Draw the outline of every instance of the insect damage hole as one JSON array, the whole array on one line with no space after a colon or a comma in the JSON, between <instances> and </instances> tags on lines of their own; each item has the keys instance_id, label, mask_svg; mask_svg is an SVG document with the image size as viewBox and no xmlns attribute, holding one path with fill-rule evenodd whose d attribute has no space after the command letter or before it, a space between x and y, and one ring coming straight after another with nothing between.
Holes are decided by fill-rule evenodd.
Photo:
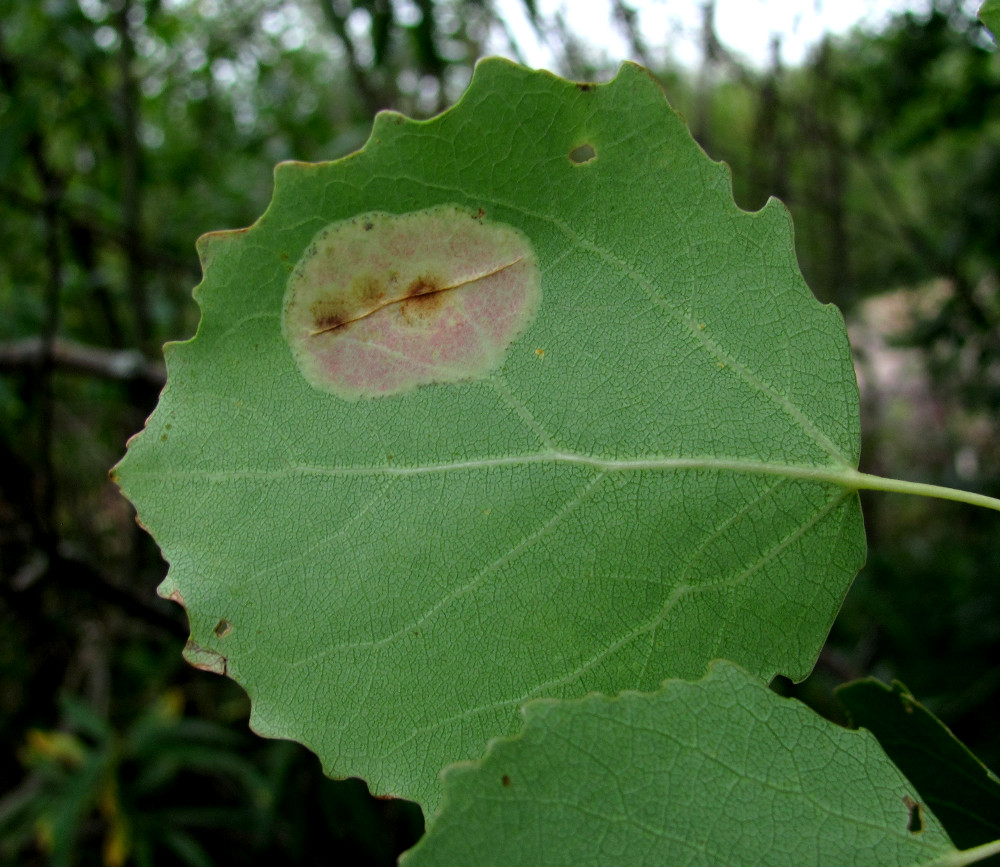
<instances>
[{"instance_id":1,"label":"insect damage hole","mask_svg":"<svg viewBox=\"0 0 1000 867\"><path fill-rule=\"evenodd\" d=\"M914 834L919 834L924 830L924 826L922 814L922 804L908 795L904 797L903 801L909 812L907 827L907 831Z\"/></svg>"},{"instance_id":2,"label":"insect damage hole","mask_svg":"<svg viewBox=\"0 0 1000 867\"><path fill-rule=\"evenodd\" d=\"M373 212L327 225L311 240L287 283L282 314L282 331L302 376L314 387L347 399L396 395L430 383L453 383L485 377L502 363L511 344L530 325L540 300L540 273L537 258L527 237L511 226L484 219L482 211L473 212L452 204L400 215Z\"/></svg>"},{"instance_id":3,"label":"insect damage hole","mask_svg":"<svg viewBox=\"0 0 1000 867\"><path fill-rule=\"evenodd\" d=\"M217 638L221 638L228 634L232 628L232 624L225 618L219 620L213 631Z\"/></svg>"},{"instance_id":4,"label":"insect damage hole","mask_svg":"<svg viewBox=\"0 0 1000 867\"><path fill-rule=\"evenodd\" d=\"M573 148L568 155L571 162L575 165L579 165L591 162L596 158L597 154L595 149L590 143L584 143Z\"/></svg>"}]
</instances>

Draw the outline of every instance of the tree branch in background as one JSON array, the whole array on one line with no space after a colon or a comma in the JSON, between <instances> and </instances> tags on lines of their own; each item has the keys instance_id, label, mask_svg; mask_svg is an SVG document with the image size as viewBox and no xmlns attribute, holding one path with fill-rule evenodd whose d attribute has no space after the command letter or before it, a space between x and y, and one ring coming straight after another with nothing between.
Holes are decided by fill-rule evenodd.
<instances>
[{"instance_id":1,"label":"tree branch in background","mask_svg":"<svg viewBox=\"0 0 1000 867\"><path fill-rule=\"evenodd\" d=\"M849 241L845 196L848 189L847 143L844 137L845 124L842 119L840 104L831 90L833 73L832 44L828 36L821 44L815 64L815 87L810 105L824 107L823 112L813 111L813 123L817 137L816 143L825 160L819 175L822 209L827 218L828 273L825 300L839 304L843 308L849 306L851 299L845 296L845 288L853 285L853 258Z\"/></svg>"},{"instance_id":2,"label":"tree branch in background","mask_svg":"<svg viewBox=\"0 0 1000 867\"><path fill-rule=\"evenodd\" d=\"M781 37L773 33L770 45L771 59L770 68L759 87L758 107L753 126L750 154L753 170L750 176L753 192L751 207L760 207L771 195L785 201L789 201L789 171L788 148L779 122L784 109L781 86L783 75L783 66L781 58Z\"/></svg>"},{"instance_id":3,"label":"tree branch in background","mask_svg":"<svg viewBox=\"0 0 1000 867\"><path fill-rule=\"evenodd\" d=\"M325 17L336 35L340 40L344 47L349 70L363 104L365 112L370 116L386 106L382 105L379 97L368 78L367 74L358 59L356 48L346 26L346 17L339 14L336 9L334 0L319 0L319 5Z\"/></svg>"},{"instance_id":4,"label":"tree branch in background","mask_svg":"<svg viewBox=\"0 0 1000 867\"><path fill-rule=\"evenodd\" d=\"M695 87L695 108L691 126L692 135L706 151L711 149L710 137L711 105L716 66L718 62L721 45L716 34L714 21L715 11L715 0L704 0L701 10L702 20L700 37L701 61Z\"/></svg>"},{"instance_id":5,"label":"tree branch in background","mask_svg":"<svg viewBox=\"0 0 1000 867\"><path fill-rule=\"evenodd\" d=\"M0 372L35 371L43 368L48 361L52 368L119 382L144 382L161 387L166 382L165 364L149 360L138 350L114 350L90 346L57 338L50 342L40 336L0 343Z\"/></svg>"},{"instance_id":6,"label":"tree branch in background","mask_svg":"<svg viewBox=\"0 0 1000 867\"><path fill-rule=\"evenodd\" d=\"M874 154L856 148L851 155L859 165L892 218L892 226L916 260L922 262L928 270L946 277L952 282L959 303L977 329L987 331L993 327L991 319L975 296L974 287L962 273L955 260L941 252L941 244L921 229L921 222L908 208L900 191L892 180L891 173L883 162Z\"/></svg>"},{"instance_id":7,"label":"tree branch in background","mask_svg":"<svg viewBox=\"0 0 1000 867\"><path fill-rule=\"evenodd\" d=\"M81 230L108 240L123 248L130 243L125 227L109 220L96 209L81 203L64 199L57 203L59 218L70 230ZM150 247L140 243L139 247L144 262L154 264L158 267L188 272L194 280L198 279L200 272L193 257L183 257ZM9 186L0 185L0 193L9 204L23 211L42 214L46 207L45 203Z\"/></svg>"},{"instance_id":8,"label":"tree branch in background","mask_svg":"<svg viewBox=\"0 0 1000 867\"><path fill-rule=\"evenodd\" d=\"M120 41L119 60L121 126L120 130L122 215L125 234L126 281L129 288L136 325L137 344L148 352L152 329L145 287L144 265L141 240L141 192L142 153L139 137L139 114L140 98L138 84L134 74L135 47L130 21L133 6L130 0L124 0L116 17L116 25Z\"/></svg>"},{"instance_id":9,"label":"tree branch in background","mask_svg":"<svg viewBox=\"0 0 1000 867\"><path fill-rule=\"evenodd\" d=\"M516 61L522 65L528 65L518 42L506 19L496 10L494 2L487 2L486 7L491 23L495 24L502 32L508 48ZM529 18L536 32L544 40L543 32L539 27L537 15L529 11Z\"/></svg>"},{"instance_id":10,"label":"tree branch in background","mask_svg":"<svg viewBox=\"0 0 1000 867\"><path fill-rule=\"evenodd\" d=\"M178 638L186 638L188 633L183 615L178 611L176 606L154 598L150 599L113 581L69 543L60 542L53 556L38 553L21 567L9 580L0 581L0 608L6 606L19 611L41 605L38 589L52 579L68 592L82 591L95 599L113 606L132 619L150 625ZM40 612L37 616L41 622L45 618Z\"/></svg>"},{"instance_id":11,"label":"tree branch in background","mask_svg":"<svg viewBox=\"0 0 1000 867\"><path fill-rule=\"evenodd\" d=\"M561 47L565 68L569 77L579 80L589 80L588 69L584 49L576 35L570 27L567 21L562 8L556 12L553 23L554 34L556 38L556 44Z\"/></svg>"},{"instance_id":12,"label":"tree branch in background","mask_svg":"<svg viewBox=\"0 0 1000 867\"><path fill-rule=\"evenodd\" d=\"M54 554L56 542L55 515L55 478L52 452L54 417L54 397L52 393L51 374L53 366L53 349L59 327L63 269L62 252L59 236L59 219L60 203L66 186L65 181L48 163L45 144L39 129L35 126L24 137L23 146L31 162L42 193L42 210L44 259L47 265L44 295L44 332L40 342L40 358L36 369L37 383L31 390L38 403L39 482L35 525L41 537L39 541L48 554ZM0 29L0 84L13 100L18 100L21 90L17 64L7 54L5 40Z\"/></svg>"},{"instance_id":13,"label":"tree branch in background","mask_svg":"<svg viewBox=\"0 0 1000 867\"><path fill-rule=\"evenodd\" d=\"M612 15L615 22L621 29L629 45L631 51L638 61L648 68L654 68L654 64L649 53L648 48L641 33L637 13L635 9L622 0L612 0Z\"/></svg>"}]
</instances>

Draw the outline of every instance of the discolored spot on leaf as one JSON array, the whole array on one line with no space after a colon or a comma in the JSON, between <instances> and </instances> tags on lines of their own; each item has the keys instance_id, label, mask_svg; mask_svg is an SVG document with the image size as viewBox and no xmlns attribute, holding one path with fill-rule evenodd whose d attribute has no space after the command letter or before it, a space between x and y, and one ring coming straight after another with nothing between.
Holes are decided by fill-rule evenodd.
<instances>
[{"instance_id":1,"label":"discolored spot on leaf","mask_svg":"<svg viewBox=\"0 0 1000 867\"><path fill-rule=\"evenodd\" d=\"M588 163L596 159L597 154L595 149L590 143L584 143L572 149L569 153L569 158L571 162L577 165Z\"/></svg>"},{"instance_id":2,"label":"discolored spot on leaf","mask_svg":"<svg viewBox=\"0 0 1000 867\"><path fill-rule=\"evenodd\" d=\"M224 618L219 620L213 631L217 638L221 638L228 634L232 628L231 622Z\"/></svg>"},{"instance_id":3,"label":"discolored spot on leaf","mask_svg":"<svg viewBox=\"0 0 1000 867\"><path fill-rule=\"evenodd\" d=\"M509 346L533 319L541 295L538 261L527 238L513 227L483 219L483 214L448 205L401 215L374 212L328 225L313 238L288 281L283 308L283 332L302 375L315 387L348 399L400 394L429 383L452 383L484 377L502 364Z\"/></svg>"},{"instance_id":4,"label":"discolored spot on leaf","mask_svg":"<svg viewBox=\"0 0 1000 867\"><path fill-rule=\"evenodd\" d=\"M228 661L226 657L213 650L203 647L194 642L189 640L183 651L183 655L187 662L194 667L204 671L222 675L227 675Z\"/></svg>"},{"instance_id":5,"label":"discolored spot on leaf","mask_svg":"<svg viewBox=\"0 0 1000 867\"><path fill-rule=\"evenodd\" d=\"M909 814L907 825L907 831L916 834L920 833L924 830L924 826L922 814L922 804L921 804L908 795L903 798L904 805L908 808Z\"/></svg>"}]
</instances>

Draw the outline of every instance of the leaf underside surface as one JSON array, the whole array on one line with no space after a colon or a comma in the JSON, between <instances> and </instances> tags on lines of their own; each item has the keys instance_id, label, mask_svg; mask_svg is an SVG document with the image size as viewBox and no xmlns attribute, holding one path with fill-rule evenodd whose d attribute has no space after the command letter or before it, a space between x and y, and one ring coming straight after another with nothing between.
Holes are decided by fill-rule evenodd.
<instances>
[{"instance_id":1,"label":"leaf underside surface","mask_svg":"<svg viewBox=\"0 0 1000 867\"><path fill-rule=\"evenodd\" d=\"M581 865L721 864L814 865L847 864L922 865L955 851L943 828L926 809L921 809L919 830L911 822L917 792L885 755L869 732L844 730L795 701L781 698L731 663L717 662L700 682L669 681L655 694L626 693L613 698L595 695L575 701L533 701L524 708L524 727L518 735L493 742L483 760L458 764L445 771L443 803L426 836L401 861L401 865L506 865Z\"/></svg>"},{"instance_id":2,"label":"leaf underside surface","mask_svg":"<svg viewBox=\"0 0 1000 867\"><path fill-rule=\"evenodd\" d=\"M187 607L195 663L236 678L253 699L252 725L260 734L301 740L319 755L328 774L363 776L374 792L412 798L431 809L439 797L438 769L481 754L488 740L516 729L519 705L532 698L656 689L665 677L699 677L713 657L732 659L765 681L778 672L800 679L809 672L866 549L857 494L837 478L856 466L859 446L858 394L840 312L816 302L797 270L789 214L777 200L751 214L733 203L728 168L703 154L648 73L627 63L608 85L582 85L492 59L479 64L467 93L453 109L425 123L382 112L363 151L330 164L280 164L269 211L249 230L210 234L198 242L205 276L195 293L203 315L194 339L167 347L168 382L157 408L115 472L171 566L160 592ZM282 301L290 275L316 233L331 223L371 212L402 214L447 205L514 228L529 240L541 273L541 299L533 319L493 371L470 381L427 385L396 396L346 400L305 381L281 332ZM586 163L573 160L584 144L594 153Z\"/></svg>"}]
</instances>

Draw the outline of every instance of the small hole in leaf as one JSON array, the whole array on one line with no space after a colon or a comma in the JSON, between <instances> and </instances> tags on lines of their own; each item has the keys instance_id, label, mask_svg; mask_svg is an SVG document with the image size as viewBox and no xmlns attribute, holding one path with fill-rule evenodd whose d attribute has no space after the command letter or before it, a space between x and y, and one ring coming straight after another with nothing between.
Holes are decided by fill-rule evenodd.
<instances>
[{"instance_id":1,"label":"small hole in leaf","mask_svg":"<svg viewBox=\"0 0 1000 867\"><path fill-rule=\"evenodd\" d=\"M585 143L574 148L570 151L569 156L570 161L577 165L587 163L595 159L597 155L596 151L592 145Z\"/></svg>"},{"instance_id":2,"label":"small hole in leaf","mask_svg":"<svg viewBox=\"0 0 1000 867\"><path fill-rule=\"evenodd\" d=\"M914 834L923 832L922 805L909 796L905 796L903 801L909 812L909 816L907 826L907 831Z\"/></svg>"},{"instance_id":3,"label":"small hole in leaf","mask_svg":"<svg viewBox=\"0 0 1000 867\"><path fill-rule=\"evenodd\" d=\"M503 787L509 787L511 784L511 778L506 774L502 776L501 780Z\"/></svg>"},{"instance_id":4,"label":"small hole in leaf","mask_svg":"<svg viewBox=\"0 0 1000 867\"><path fill-rule=\"evenodd\" d=\"M232 625L227 619L221 619L214 628L214 633L216 637L221 638L228 634L232 627Z\"/></svg>"}]
</instances>

